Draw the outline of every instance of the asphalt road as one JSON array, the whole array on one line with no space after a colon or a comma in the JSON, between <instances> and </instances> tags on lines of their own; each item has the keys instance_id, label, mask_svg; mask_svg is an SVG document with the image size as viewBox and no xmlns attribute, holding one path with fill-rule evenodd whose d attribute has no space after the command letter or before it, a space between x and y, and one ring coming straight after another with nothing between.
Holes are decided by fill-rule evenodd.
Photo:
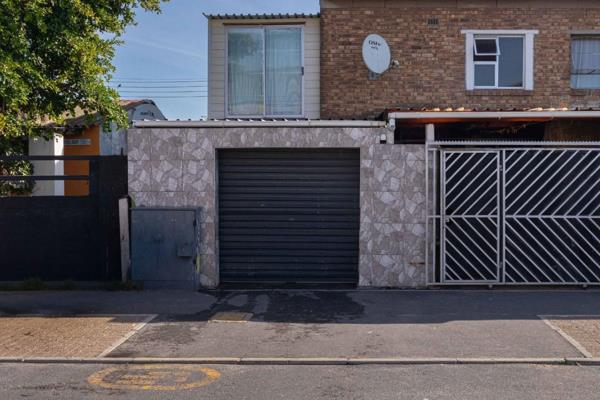
<instances>
[{"instance_id":1,"label":"asphalt road","mask_svg":"<svg viewBox=\"0 0 600 400\"><path fill-rule=\"evenodd\" d=\"M7 365L0 365L0 399L62 399L66 400L95 399L192 399L196 400L265 399L370 399L415 399L419 400L456 399L521 399L598 399L600 388L600 367L507 365L501 366L478 365L385 366L188 366L183 368L174 366L134 367L108 365Z\"/></svg>"}]
</instances>

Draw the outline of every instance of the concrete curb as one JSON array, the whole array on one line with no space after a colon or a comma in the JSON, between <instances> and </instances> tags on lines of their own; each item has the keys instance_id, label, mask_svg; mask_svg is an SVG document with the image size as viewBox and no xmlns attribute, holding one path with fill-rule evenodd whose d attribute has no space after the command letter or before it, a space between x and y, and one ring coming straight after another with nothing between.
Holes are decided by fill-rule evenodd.
<instances>
[{"instance_id":1,"label":"concrete curb","mask_svg":"<svg viewBox=\"0 0 600 400\"><path fill-rule=\"evenodd\" d=\"M592 366L600 366L600 358L566 358L566 363L570 365Z\"/></svg>"},{"instance_id":2,"label":"concrete curb","mask_svg":"<svg viewBox=\"0 0 600 400\"><path fill-rule=\"evenodd\" d=\"M248 357L240 358L213 358L209 357L201 358L66 358L56 357L54 358L0 358L0 364L72 364L87 365L110 364L122 365L133 364L190 364L213 365L292 365L296 366L307 365L442 365L565 365L600 366L600 358L343 358L252 358Z\"/></svg>"}]
</instances>

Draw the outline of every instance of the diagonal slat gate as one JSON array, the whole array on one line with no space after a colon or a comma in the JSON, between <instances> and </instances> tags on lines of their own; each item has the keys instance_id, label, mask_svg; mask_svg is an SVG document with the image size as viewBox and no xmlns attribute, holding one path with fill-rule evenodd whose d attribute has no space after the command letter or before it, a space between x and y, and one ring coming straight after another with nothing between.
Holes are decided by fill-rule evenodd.
<instances>
[{"instance_id":1,"label":"diagonal slat gate","mask_svg":"<svg viewBox=\"0 0 600 400\"><path fill-rule=\"evenodd\" d=\"M442 274L444 282L498 282L498 268L499 258L497 244L498 240L499 196L499 159L498 152L491 151L450 151L443 153L444 172L443 177L444 184L443 209L445 217L443 222L443 270Z\"/></svg>"},{"instance_id":2,"label":"diagonal slat gate","mask_svg":"<svg viewBox=\"0 0 600 400\"><path fill-rule=\"evenodd\" d=\"M505 152L505 224L505 282L510 283L600 283L600 161L600 152L595 150L565 149L519 149Z\"/></svg>"},{"instance_id":3,"label":"diagonal slat gate","mask_svg":"<svg viewBox=\"0 0 600 400\"><path fill-rule=\"evenodd\" d=\"M428 235L428 259L433 267L429 271L429 284L502 284L515 285L532 284L543 285L600 284L600 149L595 147L516 147L487 145L485 149L456 149L439 146L428 149L428 206L429 212Z\"/></svg>"}]
</instances>

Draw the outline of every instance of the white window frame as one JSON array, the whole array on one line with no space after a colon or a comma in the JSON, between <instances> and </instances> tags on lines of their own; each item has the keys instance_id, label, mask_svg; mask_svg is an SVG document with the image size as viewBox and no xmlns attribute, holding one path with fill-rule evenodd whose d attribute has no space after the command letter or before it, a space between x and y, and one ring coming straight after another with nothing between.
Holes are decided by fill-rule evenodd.
<instances>
[{"instance_id":1,"label":"white window frame","mask_svg":"<svg viewBox=\"0 0 600 400\"><path fill-rule=\"evenodd\" d=\"M225 116L227 118L245 118L249 119L270 118L276 119L281 118L304 118L305 114L305 78L306 74L305 63L305 25L293 24L254 24L252 25L227 25L225 29ZM271 115L264 113L260 115L241 115L229 113L229 105L228 60L228 56L229 30L238 28L262 30L263 46L263 110L266 110L266 65L265 32L267 29L288 28L299 28L301 31L301 41L302 77L302 97L301 102L302 112L298 115Z\"/></svg>"},{"instance_id":2,"label":"white window frame","mask_svg":"<svg viewBox=\"0 0 600 400\"><path fill-rule=\"evenodd\" d=\"M477 37L474 36L474 55L481 56L496 56L500 55L499 46L499 36L493 36L477 35ZM496 44L496 52L494 53L479 53L477 50L476 44L477 40L494 40Z\"/></svg>"},{"instance_id":3,"label":"white window frame","mask_svg":"<svg viewBox=\"0 0 600 400\"><path fill-rule=\"evenodd\" d=\"M575 31L571 32L570 41L570 55L571 59L570 64L571 64L570 71L570 85L571 89L578 90L599 90L600 88L596 87L578 87L573 85L573 75L581 75L579 74L574 74L572 62L573 54L572 55L573 41L577 40L578 36L579 38L584 37L592 37L597 40L600 40L600 31L594 31Z\"/></svg>"},{"instance_id":4,"label":"white window frame","mask_svg":"<svg viewBox=\"0 0 600 400\"><path fill-rule=\"evenodd\" d=\"M502 90L534 90L534 37L540 32L537 30L463 30L462 33L466 36L465 67L465 77L466 89L470 91L483 89ZM524 38L524 61L523 70L524 74L522 87L501 87L497 86L499 68L497 67L498 61L474 61L475 50L474 47L476 38L494 38L498 39L500 37L520 37ZM496 86L475 86L475 65L496 65L495 72L496 70ZM497 51L500 52L499 47L499 43L497 43Z\"/></svg>"}]
</instances>

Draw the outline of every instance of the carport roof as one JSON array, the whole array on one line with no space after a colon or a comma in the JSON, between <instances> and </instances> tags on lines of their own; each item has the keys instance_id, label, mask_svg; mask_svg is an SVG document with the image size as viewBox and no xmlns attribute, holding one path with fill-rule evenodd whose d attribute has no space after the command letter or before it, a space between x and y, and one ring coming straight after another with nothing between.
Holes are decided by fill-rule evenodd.
<instances>
[{"instance_id":1,"label":"carport roof","mask_svg":"<svg viewBox=\"0 0 600 400\"><path fill-rule=\"evenodd\" d=\"M467 108L463 107L453 108L408 108L390 109L387 113L389 119L403 120L425 122L450 122L468 120L503 120L526 121L534 121L558 119L600 119L600 108L593 108L589 107L583 108L578 107L566 108L508 108L504 109L484 108Z\"/></svg>"}]
</instances>

